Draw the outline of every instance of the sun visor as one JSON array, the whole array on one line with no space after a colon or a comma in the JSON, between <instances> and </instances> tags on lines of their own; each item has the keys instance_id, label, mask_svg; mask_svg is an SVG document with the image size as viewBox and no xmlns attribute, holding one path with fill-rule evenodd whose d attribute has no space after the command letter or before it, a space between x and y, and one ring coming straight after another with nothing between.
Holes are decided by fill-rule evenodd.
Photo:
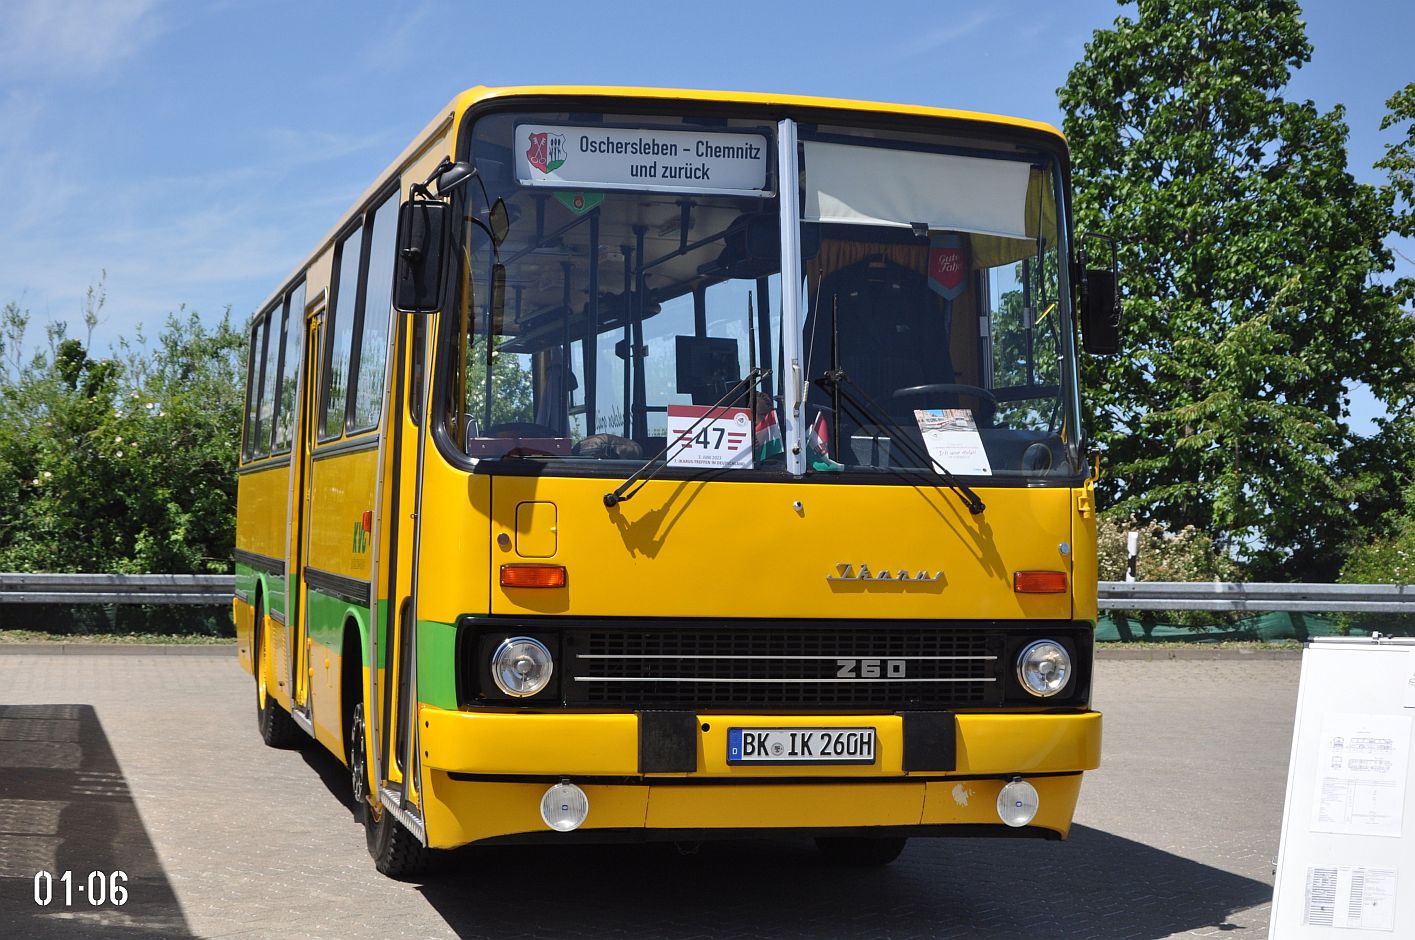
<instances>
[{"instance_id":1,"label":"sun visor","mask_svg":"<svg viewBox=\"0 0 1415 940\"><path fill-rule=\"evenodd\" d=\"M1020 161L981 158L812 141L804 141L805 221L906 227L924 222L930 230L949 230L1016 239L1028 238L1027 212L1030 164Z\"/></svg>"}]
</instances>

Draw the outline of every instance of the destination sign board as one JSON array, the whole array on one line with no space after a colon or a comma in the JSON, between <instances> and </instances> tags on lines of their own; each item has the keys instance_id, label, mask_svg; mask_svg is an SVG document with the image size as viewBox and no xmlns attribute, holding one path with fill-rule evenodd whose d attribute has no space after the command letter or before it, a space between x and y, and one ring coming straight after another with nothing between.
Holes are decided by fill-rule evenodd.
<instances>
[{"instance_id":1,"label":"destination sign board","mask_svg":"<svg viewBox=\"0 0 1415 940\"><path fill-rule=\"evenodd\" d=\"M620 189L688 192L704 194L763 195L768 181L768 139L760 134L536 124L518 124L515 130L517 177L521 185L581 189Z\"/></svg>"}]
</instances>

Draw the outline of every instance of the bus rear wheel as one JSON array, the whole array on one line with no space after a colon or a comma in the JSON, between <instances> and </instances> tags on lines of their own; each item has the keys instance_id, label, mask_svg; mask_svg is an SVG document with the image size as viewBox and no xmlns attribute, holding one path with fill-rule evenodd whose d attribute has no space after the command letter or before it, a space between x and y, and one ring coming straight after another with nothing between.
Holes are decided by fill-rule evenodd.
<instances>
[{"instance_id":1,"label":"bus rear wheel","mask_svg":"<svg viewBox=\"0 0 1415 940\"><path fill-rule=\"evenodd\" d=\"M379 872L395 879L410 880L421 876L430 866L434 854L384 806L370 790L367 760L366 728L363 702L355 705L349 724L348 761L356 816L364 825L368 850Z\"/></svg>"},{"instance_id":2,"label":"bus rear wheel","mask_svg":"<svg viewBox=\"0 0 1415 940\"><path fill-rule=\"evenodd\" d=\"M818 848L827 861L833 864L851 867L882 867L896 861L907 843L906 837L819 837L815 840Z\"/></svg>"},{"instance_id":3,"label":"bus rear wheel","mask_svg":"<svg viewBox=\"0 0 1415 940\"><path fill-rule=\"evenodd\" d=\"M254 663L256 678L257 718L258 728L263 741L267 746L284 749L294 748L299 742L299 730L290 716L269 694L266 657L266 640L263 627L263 598L257 598L254 612L255 622Z\"/></svg>"}]
</instances>

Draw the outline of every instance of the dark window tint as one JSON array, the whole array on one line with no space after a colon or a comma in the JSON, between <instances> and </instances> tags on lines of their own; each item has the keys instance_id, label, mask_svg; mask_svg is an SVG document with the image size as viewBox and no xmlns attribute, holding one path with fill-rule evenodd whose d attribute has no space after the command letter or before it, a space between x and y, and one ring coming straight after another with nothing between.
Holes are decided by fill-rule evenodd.
<instances>
[{"instance_id":1,"label":"dark window tint","mask_svg":"<svg viewBox=\"0 0 1415 940\"><path fill-rule=\"evenodd\" d=\"M264 350L260 396L260 404L257 414L256 448L258 456L271 454L271 432L273 425L275 402L275 393L282 335L283 309L277 306L266 314L262 328Z\"/></svg>"},{"instance_id":2,"label":"dark window tint","mask_svg":"<svg viewBox=\"0 0 1415 940\"><path fill-rule=\"evenodd\" d=\"M247 396L243 435L242 457L248 461L253 455L255 448L255 430L256 416L259 405L260 373L260 365L262 361L262 321L257 321L252 325L248 350L246 392Z\"/></svg>"},{"instance_id":3,"label":"dark window tint","mask_svg":"<svg viewBox=\"0 0 1415 940\"><path fill-rule=\"evenodd\" d=\"M255 328L254 361L252 369L252 409L249 429L250 453L253 458L269 455L269 414L265 389L270 343L269 337L270 317L268 313L261 317Z\"/></svg>"},{"instance_id":4,"label":"dark window tint","mask_svg":"<svg viewBox=\"0 0 1415 940\"><path fill-rule=\"evenodd\" d=\"M329 350L325 376L322 417L322 438L338 437L344 426L355 314L362 231L358 229L341 244L336 264L336 276L332 286L332 301L329 308Z\"/></svg>"},{"instance_id":5,"label":"dark window tint","mask_svg":"<svg viewBox=\"0 0 1415 940\"><path fill-rule=\"evenodd\" d=\"M398 208L398 199L396 191L374 213L369 241L369 254L362 308L360 339L356 357L356 375L350 430L358 430L374 427L378 424L384 388L391 305L391 294Z\"/></svg>"},{"instance_id":6,"label":"dark window tint","mask_svg":"<svg viewBox=\"0 0 1415 940\"><path fill-rule=\"evenodd\" d=\"M290 295L287 308L281 372L278 384L277 412L275 420L274 447L275 452L284 452L290 449L295 418L295 407L297 382L300 374L301 351L304 332L305 285L301 283Z\"/></svg>"}]
</instances>

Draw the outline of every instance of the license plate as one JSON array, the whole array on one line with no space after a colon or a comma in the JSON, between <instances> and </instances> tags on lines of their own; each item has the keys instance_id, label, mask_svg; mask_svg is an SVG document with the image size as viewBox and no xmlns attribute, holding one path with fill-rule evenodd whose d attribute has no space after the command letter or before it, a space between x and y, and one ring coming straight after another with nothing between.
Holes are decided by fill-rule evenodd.
<instances>
[{"instance_id":1,"label":"license plate","mask_svg":"<svg viewBox=\"0 0 1415 940\"><path fill-rule=\"evenodd\" d=\"M731 764L871 764L875 762L876 738L875 728L729 728L727 762Z\"/></svg>"}]
</instances>

